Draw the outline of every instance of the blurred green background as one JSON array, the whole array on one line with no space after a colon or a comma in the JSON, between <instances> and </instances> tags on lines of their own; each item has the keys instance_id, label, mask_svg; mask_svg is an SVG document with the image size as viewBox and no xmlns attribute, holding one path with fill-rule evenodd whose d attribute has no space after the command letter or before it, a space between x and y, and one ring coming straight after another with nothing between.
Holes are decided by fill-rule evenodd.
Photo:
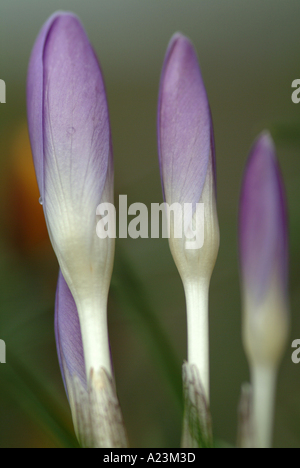
<instances>
[{"instance_id":1,"label":"blurred green background","mask_svg":"<svg viewBox=\"0 0 300 468\"><path fill-rule=\"evenodd\" d=\"M47 237L32 167L26 127L25 85L28 61L35 38L48 16L58 9L70 10L79 15L100 60L106 83L113 136L115 168L115 195L128 194L128 203L143 202L150 208L151 203L162 201L156 142L156 114L159 78L166 47L173 32L180 31L191 38L197 50L213 116L217 154L218 208L221 236L220 250L211 285L210 302L211 376L211 406L215 438L232 446L236 439L237 407L241 384L250 377L241 341L241 318L237 248L237 215L241 179L246 159L253 140L265 128L270 129L275 140L286 187L290 219L290 262L291 332L278 380L274 441L275 447L300 447L300 367L291 362L291 341L300 338L300 248L299 244L300 214L298 203L300 196L300 107L291 102L292 80L300 78L299 33L300 4L298 0L155 0L96 0L76 1L0 0L0 78L6 81L8 103L0 105L0 338L6 341L7 364L0 364L0 447L55 447L76 445L68 406L57 361L53 329L54 301L58 266ZM118 392L132 447L176 448L179 444L181 427L181 407L179 401L181 365L186 356L185 302L182 285L165 239L117 239L115 267L109 303L110 338Z\"/></svg>"}]
</instances>

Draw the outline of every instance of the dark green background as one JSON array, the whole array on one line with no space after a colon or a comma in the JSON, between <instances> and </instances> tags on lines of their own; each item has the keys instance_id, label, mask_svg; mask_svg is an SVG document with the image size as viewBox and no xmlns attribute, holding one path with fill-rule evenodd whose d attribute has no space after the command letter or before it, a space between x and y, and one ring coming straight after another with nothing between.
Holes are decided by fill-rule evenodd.
<instances>
[{"instance_id":1,"label":"dark green background","mask_svg":"<svg viewBox=\"0 0 300 468\"><path fill-rule=\"evenodd\" d=\"M275 140L286 187L290 220L290 250L291 334L279 375L276 412L274 445L278 447L300 447L300 368L291 362L291 341L300 337L299 237L300 227L299 201L300 191L300 107L291 102L291 82L300 76L300 4L298 0L183 0L96 0L76 1L0 0L0 76L7 84L7 104L0 104L1 212L10 211L14 186L4 190L10 168L14 133L26 118L25 87L28 59L38 31L49 15L58 9L71 10L79 15L100 60L106 83L110 111L115 161L115 195L128 194L128 203L143 202L150 208L151 203L162 201L156 142L156 113L159 77L167 43L174 32L181 31L192 39L197 50L213 116L217 153L218 209L221 237L220 251L212 279L210 299L211 375L211 403L215 438L234 445L236 437L237 406L241 383L248 380L248 369L241 342L241 319L237 247L237 215L241 179L245 162L252 142L263 129L270 129ZM175 382L180 374L180 366L186 355L185 303L182 286L166 240L146 239L117 239L115 271L109 305L110 337L118 391L132 447L177 447L180 439L181 411L157 351L145 311L152 310L169 340L177 356ZM9 239L8 217L1 217L0 260L0 337L7 343L7 365L0 365L0 447L50 447L73 443L66 429L73 430L57 362L53 330L53 310L57 271L56 259L52 253L41 254L38 248L25 252ZM128 266L121 258L125 257L142 288L141 298L128 288L124 279Z\"/></svg>"}]
</instances>

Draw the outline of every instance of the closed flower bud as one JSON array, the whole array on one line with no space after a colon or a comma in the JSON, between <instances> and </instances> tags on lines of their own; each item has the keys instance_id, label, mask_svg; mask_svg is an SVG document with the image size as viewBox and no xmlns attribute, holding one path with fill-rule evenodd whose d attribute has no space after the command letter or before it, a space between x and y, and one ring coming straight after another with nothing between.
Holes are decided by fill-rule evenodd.
<instances>
[{"instance_id":1,"label":"closed flower bud","mask_svg":"<svg viewBox=\"0 0 300 468\"><path fill-rule=\"evenodd\" d=\"M274 145L269 135L265 132L259 138L252 149L245 173L241 195L239 227L240 251L240 258L244 320L243 330L244 342L249 360L254 364L269 364L276 365L280 362L286 342L289 322L288 305L288 260L287 219L286 208L282 181L276 158Z\"/></svg>"},{"instance_id":2,"label":"closed flower bud","mask_svg":"<svg viewBox=\"0 0 300 468\"><path fill-rule=\"evenodd\" d=\"M200 278L209 282L215 264L219 245L219 231L216 207L216 174L213 129L209 105L196 54L191 42L185 37L180 34L175 34L170 43L166 54L161 78L158 109L158 150L162 185L164 200L169 206L176 204L182 208L182 238L173 234L177 226L172 226L172 218L170 218L171 225L170 236L170 248L181 277L184 283L196 281ZM191 236L187 236L188 228L195 233L194 249L189 245ZM185 204L190 204L192 209L190 213L184 210ZM203 204L204 211L201 211L197 204ZM197 235L202 242L197 244Z\"/></svg>"},{"instance_id":3,"label":"closed flower bud","mask_svg":"<svg viewBox=\"0 0 300 468\"><path fill-rule=\"evenodd\" d=\"M100 202L113 202L112 152L108 111L102 75L95 54L77 17L68 13L57 13L50 18L42 29L36 41L29 64L27 92L28 123L36 174L49 235L63 274L73 296L78 310L81 327L87 374L91 368L104 366L111 373L106 326L106 304L112 269L114 250L114 239L99 239L96 234L96 208Z\"/></svg>"},{"instance_id":4,"label":"closed flower bud","mask_svg":"<svg viewBox=\"0 0 300 468\"><path fill-rule=\"evenodd\" d=\"M282 180L276 158L274 145L269 133L263 133L253 146L246 169L241 194L239 224L240 258L243 308L243 342L250 366L253 398L253 417L254 443L256 447L271 447L273 416L277 371L283 354L288 335L289 322L288 303L288 255L287 214Z\"/></svg>"},{"instance_id":5,"label":"closed flower bud","mask_svg":"<svg viewBox=\"0 0 300 468\"><path fill-rule=\"evenodd\" d=\"M99 369L91 369L87 379L79 318L75 302L61 272L60 271L57 286L55 309L55 332L58 356L65 387L71 408L74 425L77 437L83 447L92 448L123 448L128 446L127 437L113 379L103 367Z\"/></svg>"},{"instance_id":6,"label":"closed flower bud","mask_svg":"<svg viewBox=\"0 0 300 468\"><path fill-rule=\"evenodd\" d=\"M113 394L111 361L107 327L107 300L113 266L114 248L114 239L107 237L101 240L96 233L96 208L101 203L113 203L113 159L107 101L101 72L97 59L79 19L72 14L59 12L50 17L40 32L33 49L29 66L27 88L28 124L36 174L49 235L61 269L57 299L57 310L72 310L72 320L58 319L56 329L61 367L70 401L74 421L78 436L85 446L102 445L101 440L113 440L109 437L99 436L99 424L103 433L107 428L101 416L109 419L111 407L102 402ZM91 424L82 418L94 418Z\"/></svg>"},{"instance_id":7,"label":"closed flower bud","mask_svg":"<svg viewBox=\"0 0 300 468\"><path fill-rule=\"evenodd\" d=\"M184 378L185 414L182 443L185 448L192 448L198 445L200 439L195 435L195 427L202 428L203 436L206 440L209 408L209 333L208 302L209 286L219 247L219 230L216 207L216 174L213 130L210 109L195 50L190 41L181 34L175 34L170 43L166 54L161 77L158 108L158 151L163 194L168 216L170 231L169 246L184 286L187 309L188 359L182 375L186 376L185 369L193 369L193 375L198 377L193 381ZM195 414L196 420L190 424L189 419L194 403L190 397L196 393L202 396L196 400ZM207 412L202 411L205 405ZM171 211L175 214L172 218Z\"/></svg>"}]
</instances>

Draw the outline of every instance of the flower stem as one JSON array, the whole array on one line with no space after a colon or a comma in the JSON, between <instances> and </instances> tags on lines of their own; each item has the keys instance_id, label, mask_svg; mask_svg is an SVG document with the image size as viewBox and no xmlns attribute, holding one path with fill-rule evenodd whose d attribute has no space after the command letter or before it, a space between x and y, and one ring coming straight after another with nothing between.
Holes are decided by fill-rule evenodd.
<instances>
[{"instance_id":1,"label":"flower stem","mask_svg":"<svg viewBox=\"0 0 300 468\"><path fill-rule=\"evenodd\" d=\"M204 390L207 403L209 403L209 322L208 309L209 287L209 280L201 279L198 281L190 282L185 285L185 291L187 311L187 323L188 345L188 363L196 365L199 371L200 380Z\"/></svg>"},{"instance_id":2,"label":"flower stem","mask_svg":"<svg viewBox=\"0 0 300 468\"><path fill-rule=\"evenodd\" d=\"M79 309L79 318L84 317L84 319L80 320L83 346L84 350L85 364L86 369L87 381L89 380L90 370L93 369L97 372L103 367L108 373L108 375L112 376L112 369L110 351L108 333L106 306L106 304L101 307L88 307L84 310ZM94 315L98 315L97 320L94 319Z\"/></svg>"},{"instance_id":3,"label":"flower stem","mask_svg":"<svg viewBox=\"0 0 300 468\"><path fill-rule=\"evenodd\" d=\"M276 377L277 375L276 368L272 366L254 365L251 372L252 376L253 400L253 414L254 434L255 448L271 448L272 444L273 425L274 413L275 392L276 388Z\"/></svg>"}]
</instances>

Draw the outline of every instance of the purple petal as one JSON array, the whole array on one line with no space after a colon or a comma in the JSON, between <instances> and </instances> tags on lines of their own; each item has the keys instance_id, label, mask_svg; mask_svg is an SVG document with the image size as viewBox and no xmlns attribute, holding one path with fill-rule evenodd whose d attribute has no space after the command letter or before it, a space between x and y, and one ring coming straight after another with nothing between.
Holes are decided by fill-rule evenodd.
<instances>
[{"instance_id":1,"label":"purple petal","mask_svg":"<svg viewBox=\"0 0 300 468\"><path fill-rule=\"evenodd\" d=\"M198 203L201 196L207 172L210 157L213 158L213 167L215 171L213 132L209 105L196 54L193 46L187 38L180 34L175 34L168 47L165 59L161 78L158 111L158 150L164 198L167 203L177 202L182 203Z\"/></svg>"},{"instance_id":2,"label":"purple petal","mask_svg":"<svg viewBox=\"0 0 300 468\"><path fill-rule=\"evenodd\" d=\"M107 104L102 74L96 57L81 23L75 15L68 13L55 13L42 28L34 47L29 66L27 91L28 95L28 122L37 177L42 198L47 197L52 201L54 197L52 189L53 181L60 181L59 191L74 199L86 194L86 201L93 200L92 210L100 202L107 171L108 159L111 155L111 143Z\"/></svg>"},{"instance_id":3,"label":"purple petal","mask_svg":"<svg viewBox=\"0 0 300 468\"><path fill-rule=\"evenodd\" d=\"M242 189L240 205L239 225L240 257L242 276L244 287L259 302L266 294L274 273L278 276L283 293L287 294L288 270L288 255L287 212L282 179L276 158L275 149L272 139L268 133L264 133L258 139L253 147L247 164Z\"/></svg>"},{"instance_id":4,"label":"purple petal","mask_svg":"<svg viewBox=\"0 0 300 468\"><path fill-rule=\"evenodd\" d=\"M56 18L64 13L56 12L47 21L42 28L34 45L30 59L27 80L27 111L29 132L35 168L40 194L43 196L43 127L43 58L44 46L49 30Z\"/></svg>"},{"instance_id":5,"label":"purple petal","mask_svg":"<svg viewBox=\"0 0 300 468\"><path fill-rule=\"evenodd\" d=\"M83 347L79 319L76 306L72 295L62 275L61 271L59 271L58 283L57 286L55 308L55 331L57 350L59 362L67 394L67 381L69 378L73 379L75 375L79 378L85 388L87 388L86 376Z\"/></svg>"}]
</instances>

